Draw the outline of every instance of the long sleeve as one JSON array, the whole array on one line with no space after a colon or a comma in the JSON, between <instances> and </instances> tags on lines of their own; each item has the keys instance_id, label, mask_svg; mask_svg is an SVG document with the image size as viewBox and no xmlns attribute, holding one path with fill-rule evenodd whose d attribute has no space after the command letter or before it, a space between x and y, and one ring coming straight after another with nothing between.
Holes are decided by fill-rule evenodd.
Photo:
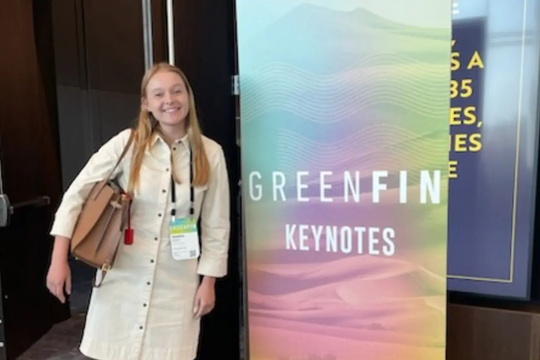
<instances>
[{"instance_id":1,"label":"long sleeve","mask_svg":"<svg viewBox=\"0 0 540 360\"><path fill-rule=\"evenodd\" d=\"M83 205L94 184L104 179L110 172L118 160L128 140L131 129L123 131L111 139L100 148L90 159L66 191L56 212L52 228L50 234L54 236L63 236L71 239L71 237ZM122 166L118 166L111 178L115 178L121 170Z\"/></svg>"},{"instance_id":2,"label":"long sleeve","mask_svg":"<svg viewBox=\"0 0 540 360\"><path fill-rule=\"evenodd\" d=\"M227 262L229 245L230 225L230 205L229 184L226 163L222 148L220 146L217 151L210 157L211 172L207 190L203 202L201 212L201 240L202 244L201 255L198 267L198 274L215 277L224 277L227 273Z\"/></svg>"}]
</instances>

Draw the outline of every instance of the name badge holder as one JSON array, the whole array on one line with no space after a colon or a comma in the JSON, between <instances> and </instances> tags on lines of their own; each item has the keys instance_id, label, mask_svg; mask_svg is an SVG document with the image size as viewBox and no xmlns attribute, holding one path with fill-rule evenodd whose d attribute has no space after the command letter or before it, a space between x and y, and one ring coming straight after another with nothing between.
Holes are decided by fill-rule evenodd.
<instances>
[{"instance_id":1,"label":"name badge holder","mask_svg":"<svg viewBox=\"0 0 540 360\"><path fill-rule=\"evenodd\" d=\"M190 174L189 178L190 198L190 204L189 217L183 218L176 218L176 185L173 177L171 174L171 200L172 204L171 215L171 220L169 228L171 247L173 259L178 260L186 260L198 258L200 255L200 248L197 228L197 224L194 218L194 205L193 168L193 155L190 147L190 157L189 168Z\"/></svg>"}]
</instances>

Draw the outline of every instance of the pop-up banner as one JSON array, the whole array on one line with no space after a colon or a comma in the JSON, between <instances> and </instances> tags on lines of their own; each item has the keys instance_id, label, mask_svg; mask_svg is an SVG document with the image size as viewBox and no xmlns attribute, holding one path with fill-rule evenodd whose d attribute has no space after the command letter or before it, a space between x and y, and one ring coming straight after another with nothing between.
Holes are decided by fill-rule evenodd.
<instances>
[{"instance_id":1,"label":"pop-up banner","mask_svg":"<svg viewBox=\"0 0 540 360\"><path fill-rule=\"evenodd\" d=\"M242 167L247 278L249 360L443 360L445 352L447 209L449 138L451 23L451 4L446 0L310 0L236 0L240 83Z\"/></svg>"}]
</instances>

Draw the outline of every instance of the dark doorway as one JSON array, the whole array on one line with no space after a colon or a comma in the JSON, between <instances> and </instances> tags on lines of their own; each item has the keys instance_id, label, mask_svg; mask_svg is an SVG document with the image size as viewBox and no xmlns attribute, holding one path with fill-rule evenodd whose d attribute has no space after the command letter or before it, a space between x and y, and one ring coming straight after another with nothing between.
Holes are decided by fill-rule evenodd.
<instances>
[{"instance_id":1,"label":"dark doorway","mask_svg":"<svg viewBox=\"0 0 540 360\"><path fill-rule=\"evenodd\" d=\"M235 61L235 27L234 0L198 0L196 1L177 1L175 5L175 55L176 65L183 69L190 80L196 95L198 111L205 134L220 143L224 150L227 159L231 188L231 213L232 225L228 277L218 281L216 289L217 305L215 311L203 320L199 356L200 360L227 359L240 359L240 306L242 298L242 289L239 269L241 248L239 196L240 161L240 151L237 145L235 97L233 93L233 76L236 72Z\"/></svg>"},{"instance_id":2,"label":"dark doorway","mask_svg":"<svg viewBox=\"0 0 540 360\"><path fill-rule=\"evenodd\" d=\"M10 208L4 200L4 214L13 212L9 224L0 228L0 275L1 279L0 322L0 359L15 359L51 328L52 324L69 318L69 309L54 299L45 288L45 279L52 241L48 234L54 207L61 193L61 184L57 128L55 119L56 109L55 91L51 84L54 74L52 70L52 48L49 41L52 36L50 22L45 8L46 2L26 0L9 0L2 3L0 15L0 45L2 52L0 59L0 164L2 171L2 190L4 199L9 198Z\"/></svg>"}]
</instances>

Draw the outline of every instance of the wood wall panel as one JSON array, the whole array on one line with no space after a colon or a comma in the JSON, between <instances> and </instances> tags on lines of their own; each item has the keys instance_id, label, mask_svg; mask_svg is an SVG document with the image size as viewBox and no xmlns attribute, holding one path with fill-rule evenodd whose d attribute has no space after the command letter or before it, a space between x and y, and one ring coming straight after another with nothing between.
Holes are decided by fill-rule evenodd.
<instances>
[{"instance_id":1,"label":"wood wall panel","mask_svg":"<svg viewBox=\"0 0 540 360\"><path fill-rule=\"evenodd\" d=\"M531 308L520 311L451 304L448 309L447 360L540 360L540 313L536 310Z\"/></svg>"}]
</instances>

